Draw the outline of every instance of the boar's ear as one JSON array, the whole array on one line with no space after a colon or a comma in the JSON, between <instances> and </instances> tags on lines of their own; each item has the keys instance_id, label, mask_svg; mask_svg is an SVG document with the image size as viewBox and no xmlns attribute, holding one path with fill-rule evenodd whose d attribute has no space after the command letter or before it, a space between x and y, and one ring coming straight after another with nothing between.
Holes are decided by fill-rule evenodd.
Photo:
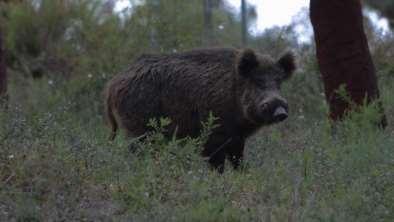
<instances>
[{"instance_id":1,"label":"boar's ear","mask_svg":"<svg viewBox=\"0 0 394 222\"><path fill-rule=\"evenodd\" d=\"M259 64L255 53L252 49L245 49L245 50L241 52L238 56L236 66L238 73L243 76L248 77L248 76L252 70L256 68L258 65Z\"/></svg>"},{"instance_id":2,"label":"boar's ear","mask_svg":"<svg viewBox=\"0 0 394 222\"><path fill-rule=\"evenodd\" d=\"M285 80L291 77L292 74L295 70L296 69L295 60L294 56L292 52L287 52L279 59L277 63L282 69L285 73L284 80Z\"/></svg>"}]
</instances>

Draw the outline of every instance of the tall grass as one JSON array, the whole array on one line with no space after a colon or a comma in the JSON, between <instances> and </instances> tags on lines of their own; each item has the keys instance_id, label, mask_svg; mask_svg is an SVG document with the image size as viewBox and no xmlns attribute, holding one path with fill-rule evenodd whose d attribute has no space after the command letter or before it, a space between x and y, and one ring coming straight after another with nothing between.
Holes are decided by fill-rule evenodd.
<instances>
[{"instance_id":1,"label":"tall grass","mask_svg":"<svg viewBox=\"0 0 394 222\"><path fill-rule=\"evenodd\" d=\"M0 221L98 220L107 221L129 220L139 221L392 221L394 217L394 141L392 126L383 132L374 126L376 110L373 105L364 107L360 112L351 114L341 123L337 125L334 132L323 114L295 110L289 120L282 124L264 128L248 141L243 171L233 171L229 165L222 176L210 170L199 155L204 138L194 139L166 139L161 132L167 121L154 124L155 132L142 142L121 137L112 143L107 141L107 131L99 111L100 103L88 107L85 103L91 101L96 104L97 94L80 93L78 86L65 86L55 89L45 80L33 82L26 90L30 99L11 102L10 107L0 113ZM387 98L393 96L390 88L383 88L383 95L388 116L392 117L394 103Z\"/></svg>"}]
</instances>

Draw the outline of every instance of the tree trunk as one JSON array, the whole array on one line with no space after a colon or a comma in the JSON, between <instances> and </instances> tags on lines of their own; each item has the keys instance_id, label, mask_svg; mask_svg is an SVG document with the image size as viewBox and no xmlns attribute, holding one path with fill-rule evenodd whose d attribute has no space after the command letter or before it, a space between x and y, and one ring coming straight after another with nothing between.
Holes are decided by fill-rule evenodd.
<instances>
[{"instance_id":1,"label":"tree trunk","mask_svg":"<svg viewBox=\"0 0 394 222\"><path fill-rule=\"evenodd\" d=\"M212 4L212 0L203 0L203 6L204 24L204 35L203 44L206 46L212 46L213 44L213 30L212 11L213 6Z\"/></svg>"},{"instance_id":2,"label":"tree trunk","mask_svg":"<svg viewBox=\"0 0 394 222\"><path fill-rule=\"evenodd\" d=\"M335 121L342 119L347 111L354 109L348 101L346 101L337 93L342 85L345 89L353 104L362 105L365 99L369 103L379 98L379 93L375 68L370 55L367 39L364 31L362 11L360 0L310 0L310 16L314 31L319 68L323 78L326 96L330 109L330 118ZM382 115L380 123L384 128L386 121L382 106L380 111Z\"/></svg>"},{"instance_id":3,"label":"tree trunk","mask_svg":"<svg viewBox=\"0 0 394 222\"><path fill-rule=\"evenodd\" d=\"M5 58L5 51L3 47L3 34L1 28L0 30L0 102L1 104L3 100L6 100L7 96L7 76Z\"/></svg>"},{"instance_id":4,"label":"tree trunk","mask_svg":"<svg viewBox=\"0 0 394 222\"><path fill-rule=\"evenodd\" d=\"M248 42L248 32L247 28L248 24L247 19L247 9L246 0L241 0L241 28L242 40L242 44L245 48L247 46Z\"/></svg>"}]
</instances>

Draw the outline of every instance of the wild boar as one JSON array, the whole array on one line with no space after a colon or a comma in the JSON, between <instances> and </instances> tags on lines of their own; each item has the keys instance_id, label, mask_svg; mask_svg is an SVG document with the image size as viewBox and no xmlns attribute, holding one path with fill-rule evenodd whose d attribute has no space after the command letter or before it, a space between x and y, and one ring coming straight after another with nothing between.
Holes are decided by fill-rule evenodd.
<instances>
[{"instance_id":1,"label":"wild boar","mask_svg":"<svg viewBox=\"0 0 394 222\"><path fill-rule=\"evenodd\" d=\"M114 77L108 84L106 90L106 108L107 118L112 130L111 141L115 138L118 127L123 128L129 137L137 137L151 130L148 125L149 120L167 116L172 121L167 131L169 136L175 134L180 138L188 136L198 137L202 129L202 122L206 121L211 112L217 119L219 127L215 128L206 143L201 153L218 172L223 172L226 155L234 168L238 168L243 158L245 140L262 126L277 123L284 120L288 117L288 103L280 94L280 86L282 82L290 78L296 67L293 54L289 52L276 60L267 55L260 54L251 49L242 50L222 48L201 49L180 53L160 55L142 55L124 72Z\"/></svg>"}]
</instances>

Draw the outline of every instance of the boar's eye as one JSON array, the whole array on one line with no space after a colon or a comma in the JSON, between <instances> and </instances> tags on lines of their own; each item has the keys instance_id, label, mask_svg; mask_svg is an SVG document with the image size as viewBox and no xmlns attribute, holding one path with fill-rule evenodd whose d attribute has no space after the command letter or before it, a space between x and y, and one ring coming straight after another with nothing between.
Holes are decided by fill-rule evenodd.
<instances>
[{"instance_id":1,"label":"boar's eye","mask_svg":"<svg viewBox=\"0 0 394 222\"><path fill-rule=\"evenodd\" d=\"M259 63L255 53L252 49L245 49L239 56L236 63L238 73L243 76L248 77L254 69L258 67Z\"/></svg>"},{"instance_id":2,"label":"boar's eye","mask_svg":"<svg viewBox=\"0 0 394 222\"><path fill-rule=\"evenodd\" d=\"M284 71L285 75L282 80L286 80L291 77L296 68L294 56L292 52L288 52L282 56L277 62L278 66Z\"/></svg>"}]
</instances>

